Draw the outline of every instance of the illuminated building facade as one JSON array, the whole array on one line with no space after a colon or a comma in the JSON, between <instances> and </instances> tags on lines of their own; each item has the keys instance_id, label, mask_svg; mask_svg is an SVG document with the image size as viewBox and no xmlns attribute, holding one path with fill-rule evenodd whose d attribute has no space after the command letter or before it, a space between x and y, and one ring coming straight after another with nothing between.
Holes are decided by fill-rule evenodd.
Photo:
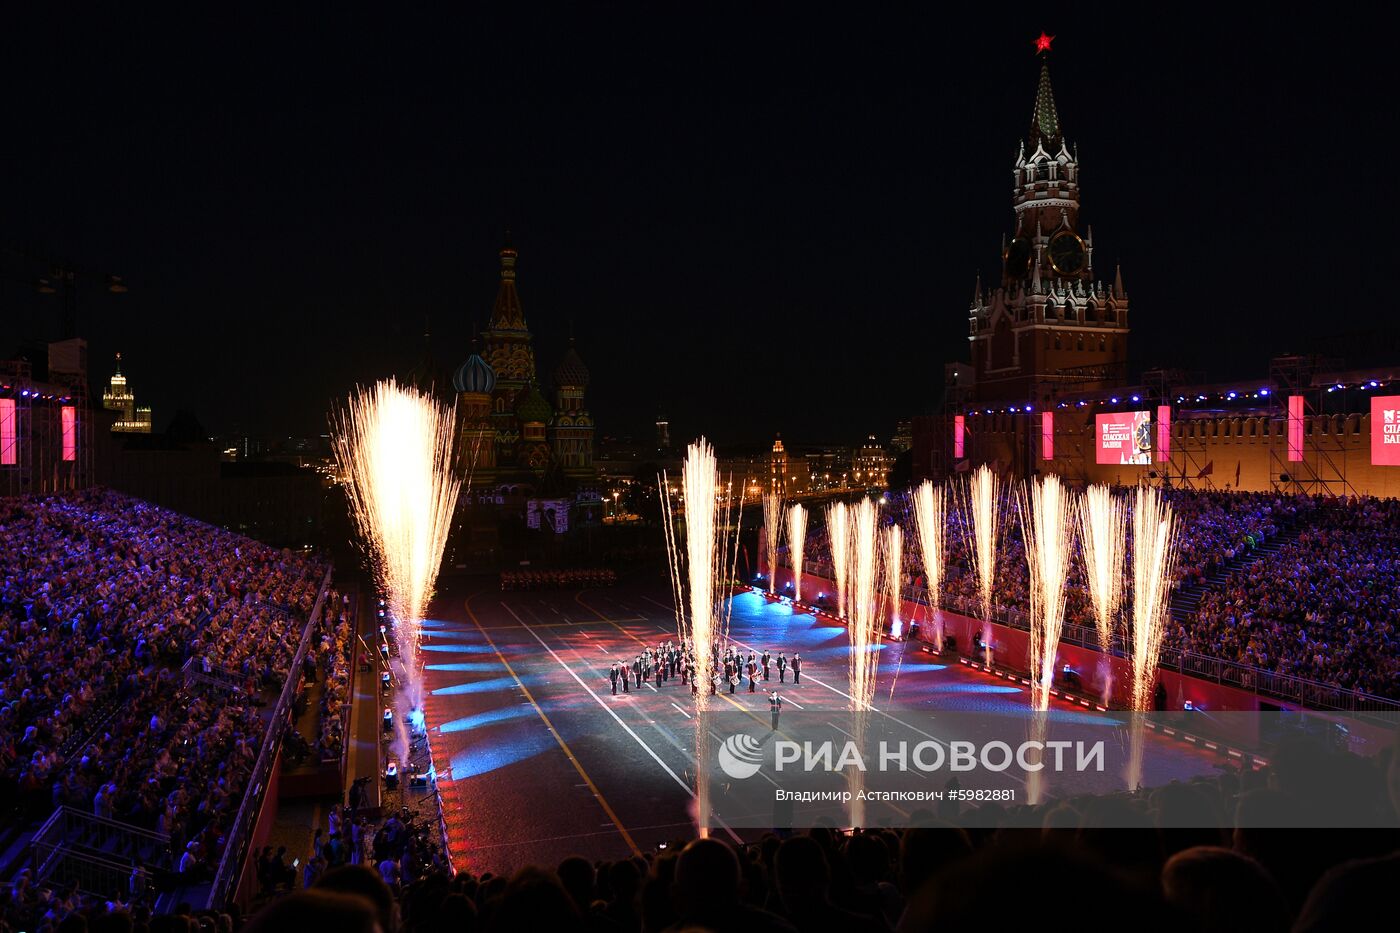
<instances>
[{"instance_id":1,"label":"illuminated building facade","mask_svg":"<svg viewBox=\"0 0 1400 933\"><path fill-rule=\"evenodd\" d=\"M769 492L774 493L781 497L788 495L788 457L780 435L774 441L770 457L770 469Z\"/></svg>"},{"instance_id":2,"label":"illuminated building facade","mask_svg":"<svg viewBox=\"0 0 1400 933\"><path fill-rule=\"evenodd\" d=\"M871 434L857 451L853 459L852 468L853 486L869 488L885 488L888 484L889 474L893 460L886 448L877 441L875 435Z\"/></svg>"},{"instance_id":3,"label":"illuminated building facade","mask_svg":"<svg viewBox=\"0 0 1400 933\"><path fill-rule=\"evenodd\" d=\"M119 433L152 433L152 412L150 406L137 406L134 395L121 369L121 353L116 353L115 370L103 395L103 407L108 410L118 412L118 416L111 426L111 431Z\"/></svg>"}]
</instances>

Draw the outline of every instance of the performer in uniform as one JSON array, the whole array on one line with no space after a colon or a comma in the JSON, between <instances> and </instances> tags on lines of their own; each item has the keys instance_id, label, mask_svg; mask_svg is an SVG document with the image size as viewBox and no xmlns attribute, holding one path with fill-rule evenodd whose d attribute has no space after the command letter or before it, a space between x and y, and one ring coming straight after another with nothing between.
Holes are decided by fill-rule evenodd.
<instances>
[{"instance_id":1,"label":"performer in uniform","mask_svg":"<svg viewBox=\"0 0 1400 933\"><path fill-rule=\"evenodd\" d=\"M629 687L629 683L630 679L627 665L624 660L620 665L615 665L619 670L620 678L622 682L622 689L625 694L630 692Z\"/></svg>"},{"instance_id":2,"label":"performer in uniform","mask_svg":"<svg viewBox=\"0 0 1400 933\"><path fill-rule=\"evenodd\" d=\"M794 675L794 685L800 683L801 665L801 660L800 653L795 653L791 663L792 670Z\"/></svg>"},{"instance_id":3,"label":"performer in uniform","mask_svg":"<svg viewBox=\"0 0 1400 933\"><path fill-rule=\"evenodd\" d=\"M769 695L771 716L771 728L775 731L778 727L782 702L779 694L775 691L770 691Z\"/></svg>"},{"instance_id":4,"label":"performer in uniform","mask_svg":"<svg viewBox=\"0 0 1400 933\"><path fill-rule=\"evenodd\" d=\"M784 653L780 652L778 656L777 663L780 675L780 683L785 681L785 674L787 667L787 660Z\"/></svg>"},{"instance_id":5,"label":"performer in uniform","mask_svg":"<svg viewBox=\"0 0 1400 933\"><path fill-rule=\"evenodd\" d=\"M617 694L617 690L619 673L618 667L615 662L610 668L611 691L614 696Z\"/></svg>"},{"instance_id":6,"label":"performer in uniform","mask_svg":"<svg viewBox=\"0 0 1400 933\"><path fill-rule=\"evenodd\" d=\"M767 682L770 678L770 653L766 648L762 654L761 660L763 672L763 680Z\"/></svg>"}]
</instances>

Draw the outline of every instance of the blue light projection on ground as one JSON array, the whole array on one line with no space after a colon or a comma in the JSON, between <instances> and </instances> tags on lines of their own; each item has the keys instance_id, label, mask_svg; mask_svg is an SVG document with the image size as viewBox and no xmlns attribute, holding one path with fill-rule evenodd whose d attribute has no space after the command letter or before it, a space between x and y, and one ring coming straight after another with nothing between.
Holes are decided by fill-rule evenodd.
<instances>
[{"instance_id":1,"label":"blue light projection on ground","mask_svg":"<svg viewBox=\"0 0 1400 933\"><path fill-rule=\"evenodd\" d=\"M425 669L434 671L455 672L485 672L503 670L503 665L498 661L493 662L464 662L448 663L426 664Z\"/></svg>"},{"instance_id":2,"label":"blue light projection on ground","mask_svg":"<svg viewBox=\"0 0 1400 933\"><path fill-rule=\"evenodd\" d=\"M450 760L453 780L461 780L490 772L527 759L555 747L555 741L546 731L511 730L517 733L504 742L485 742L452 756Z\"/></svg>"},{"instance_id":3,"label":"blue light projection on ground","mask_svg":"<svg viewBox=\"0 0 1400 933\"><path fill-rule=\"evenodd\" d=\"M480 693L514 689L520 681L526 684L537 684L543 681L542 677L534 675L521 677L519 681L514 677L501 677L435 689L430 692L434 696L445 696Z\"/></svg>"},{"instance_id":4,"label":"blue light projection on ground","mask_svg":"<svg viewBox=\"0 0 1400 933\"><path fill-rule=\"evenodd\" d=\"M495 649L488 645L472 645L453 643L451 644L422 644L418 647L420 651L452 653L495 654Z\"/></svg>"},{"instance_id":5,"label":"blue light projection on ground","mask_svg":"<svg viewBox=\"0 0 1400 933\"><path fill-rule=\"evenodd\" d=\"M931 688L934 692L961 694L1011 694L1024 692L1021 687L996 684L964 683L933 684Z\"/></svg>"},{"instance_id":6,"label":"blue light projection on ground","mask_svg":"<svg viewBox=\"0 0 1400 933\"><path fill-rule=\"evenodd\" d=\"M531 706L524 704L500 708L486 712L449 721L439 726L439 732L446 733L465 732L485 726L514 719L533 717L536 713Z\"/></svg>"}]
</instances>

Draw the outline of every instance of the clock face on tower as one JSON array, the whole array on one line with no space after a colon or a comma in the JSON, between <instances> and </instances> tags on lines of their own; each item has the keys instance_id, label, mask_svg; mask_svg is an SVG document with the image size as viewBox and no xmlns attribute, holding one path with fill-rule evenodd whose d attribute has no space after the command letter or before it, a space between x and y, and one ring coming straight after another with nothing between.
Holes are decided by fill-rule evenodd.
<instances>
[{"instance_id":1,"label":"clock face on tower","mask_svg":"<svg viewBox=\"0 0 1400 933\"><path fill-rule=\"evenodd\" d=\"M1087 263L1087 250L1082 240L1073 231L1063 230L1053 235L1047 249L1052 266L1057 274L1064 276L1072 276L1082 272Z\"/></svg>"},{"instance_id":2,"label":"clock face on tower","mask_svg":"<svg viewBox=\"0 0 1400 933\"><path fill-rule=\"evenodd\" d=\"M1025 237L1017 236L1009 244L1004 255L1007 277L1015 279L1023 278L1028 274L1032 251L1031 242Z\"/></svg>"}]
</instances>

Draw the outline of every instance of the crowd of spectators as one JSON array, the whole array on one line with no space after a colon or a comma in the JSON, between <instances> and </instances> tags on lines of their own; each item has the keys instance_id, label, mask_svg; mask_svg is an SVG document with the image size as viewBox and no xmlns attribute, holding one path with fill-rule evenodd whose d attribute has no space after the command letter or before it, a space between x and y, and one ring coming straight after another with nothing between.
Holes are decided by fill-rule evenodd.
<instances>
[{"instance_id":1,"label":"crowd of spectators","mask_svg":"<svg viewBox=\"0 0 1400 933\"><path fill-rule=\"evenodd\" d=\"M553 866L529 865L511 872L451 871L432 860L418 859L406 873L391 844L359 859L324 841L315 871L288 872L284 854L261 853L259 872L285 891L246 920L235 913L148 918L121 903L43 896L27 888L0 897L2 925L46 933L176 933L334 929L352 933L506 933L557 930L627 933L696 930L777 933L968 931L1011 926L1066 932L1120 925L1138 930L1278 933L1372 929L1394 913L1394 884L1399 881L1400 769L1392 748L1366 760L1304 741L1291 740L1260 770L1223 768L1218 774L1132 794L1054 800L1039 806L982 804L986 828L965 829L967 812L949 800L909 815L908 828L868 828L849 832L822 825L799 832L766 833L738 844L722 833L707 839L677 839L652 851L599 862L572 856ZM1324 826L1345 811L1350 829L1284 831L1265 827L1276 817L1302 811Z\"/></svg>"},{"instance_id":2,"label":"crowd of spectators","mask_svg":"<svg viewBox=\"0 0 1400 933\"><path fill-rule=\"evenodd\" d=\"M350 699L351 665L355 647L354 604L347 596L342 596L332 589L327 600L325 612L317 622L304 672L303 689L317 682L321 685L316 749L321 761L339 760L343 752Z\"/></svg>"},{"instance_id":3,"label":"crowd of spectators","mask_svg":"<svg viewBox=\"0 0 1400 933\"><path fill-rule=\"evenodd\" d=\"M1195 617L1174 626L1171 642L1191 651L1236 659L1247 665L1374 694L1400 698L1400 501L1364 498L1313 503L1310 517L1296 539L1231 574L1219 585L1206 589Z\"/></svg>"},{"instance_id":4,"label":"crowd of spectators","mask_svg":"<svg viewBox=\"0 0 1400 933\"><path fill-rule=\"evenodd\" d=\"M1396 501L1365 498L1327 499L1305 495L1174 489L1165 493L1179 521L1176 588L1200 588L1199 609L1170 623L1163 646L1343 687L1400 699L1400 654L1396 641L1400 620L1400 513ZM998 548L994 609L1023 613L1029 610L1029 573L1014 505L1008 496L1001 504L1003 534ZM943 605L973 614L978 613L978 582L969 566L969 528L960 510L953 509L948 519ZM1065 617L1068 623L1094 627L1094 615L1078 549L1072 551ZM921 587L925 581L911 507L897 496L888 512L905 527L905 582ZM805 558L830 566L829 542L823 526L808 532ZM1297 536L1242 566L1241 559L1286 531Z\"/></svg>"},{"instance_id":5,"label":"crowd of spectators","mask_svg":"<svg viewBox=\"0 0 1400 933\"><path fill-rule=\"evenodd\" d=\"M314 559L271 547L105 489L66 495L0 500L0 548L8 555L0 575L0 796L15 819L45 815L55 805L67 805L172 836L171 867L198 874L214 863L242 794L267 725L261 709L285 681L308 613L327 567ZM206 673L217 672L230 689L186 688L185 663Z\"/></svg>"}]
</instances>

